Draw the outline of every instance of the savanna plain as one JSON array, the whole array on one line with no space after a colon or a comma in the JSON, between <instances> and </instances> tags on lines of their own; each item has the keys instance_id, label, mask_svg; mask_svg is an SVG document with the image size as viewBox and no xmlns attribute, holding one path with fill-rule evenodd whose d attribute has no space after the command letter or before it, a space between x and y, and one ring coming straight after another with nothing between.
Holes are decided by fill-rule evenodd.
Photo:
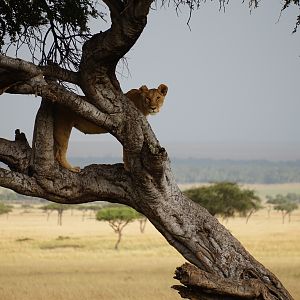
<instances>
[{"instance_id":1,"label":"savanna plain","mask_svg":"<svg viewBox=\"0 0 300 300\"><path fill-rule=\"evenodd\" d=\"M62 226L57 226L57 215L53 212L48 220L46 215L36 204L33 208L25 209L18 205L8 216L0 215L0 300L7 300L103 300L129 300L144 299L176 300L181 298L170 287L178 282L172 278L176 267L186 262L161 236L151 224L147 223L145 232L141 235L138 222L131 223L124 230L124 235L118 251L114 250L116 236L107 223L96 221L93 214L82 217L82 212L76 210L63 212ZM246 225L245 218L235 217L223 223L243 244L252 255L277 275L296 300L300 300L300 210L293 212L290 222L282 224L281 213L273 210L268 218L267 209L262 209L252 216ZM246 186L257 190L259 195L263 197L267 194L294 192L300 193L300 183L289 185L266 185Z\"/></svg>"}]
</instances>

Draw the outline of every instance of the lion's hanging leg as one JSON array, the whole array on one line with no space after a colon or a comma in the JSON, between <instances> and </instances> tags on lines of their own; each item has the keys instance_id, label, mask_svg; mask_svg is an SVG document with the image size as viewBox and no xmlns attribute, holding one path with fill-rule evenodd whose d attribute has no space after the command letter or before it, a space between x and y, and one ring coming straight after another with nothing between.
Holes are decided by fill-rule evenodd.
<instances>
[{"instance_id":1,"label":"lion's hanging leg","mask_svg":"<svg viewBox=\"0 0 300 300\"><path fill-rule=\"evenodd\" d=\"M73 166L67 161L66 156L66 148L58 144L57 145L58 147L56 148L55 159L58 161L60 165L69 170L76 173L80 172L80 167L76 166L76 167Z\"/></svg>"},{"instance_id":2,"label":"lion's hanging leg","mask_svg":"<svg viewBox=\"0 0 300 300\"><path fill-rule=\"evenodd\" d=\"M65 113L65 109L60 107L56 107L56 110L54 116L54 132L55 158L59 163L63 167L73 172L80 172L80 167L75 167L70 164L67 160L67 154L68 144L73 125L72 119L68 117L71 112Z\"/></svg>"}]
</instances>

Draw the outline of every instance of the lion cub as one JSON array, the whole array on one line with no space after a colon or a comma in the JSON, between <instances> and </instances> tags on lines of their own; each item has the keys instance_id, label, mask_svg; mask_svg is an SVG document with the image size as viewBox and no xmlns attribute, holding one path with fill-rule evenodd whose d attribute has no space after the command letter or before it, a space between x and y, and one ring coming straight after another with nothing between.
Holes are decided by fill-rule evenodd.
<instances>
[{"instance_id":1,"label":"lion cub","mask_svg":"<svg viewBox=\"0 0 300 300\"><path fill-rule=\"evenodd\" d=\"M93 123L88 121L69 109L61 105L57 105L54 114L54 144L55 158L59 163L62 166L73 172L80 172L80 167L74 167L68 162L66 157L69 139L73 126L85 134L95 134L108 133L105 129L98 126ZM164 84L160 84L158 88L149 89L144 85L137 89L132 89L125 94L145 116L152 115L158 113L164 102L164 99L169 88ZM123 160L126 168L126 160L124 156Z\"/></svg>"}]
</instances>

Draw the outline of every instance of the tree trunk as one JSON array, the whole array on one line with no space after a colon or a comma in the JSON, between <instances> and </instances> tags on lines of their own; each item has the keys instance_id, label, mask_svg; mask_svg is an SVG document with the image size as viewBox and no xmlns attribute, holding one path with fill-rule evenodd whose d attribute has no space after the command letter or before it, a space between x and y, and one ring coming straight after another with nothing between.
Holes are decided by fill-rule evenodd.
<instances>
[{"instance_id":1,"label":"tree trunk","mask_svg":"<svg viewBox=\"0 0 300 300\"><path fill-rule=\"evenodd\" d=\"M246 223L247 225L250 218L255 211L256 210L251 210L247 216L246 219Z\"/></svg>"},{"instance_id":2,"label":"tree trunk","mask_svg":"<svg viewBox=\"0 0 300 300\"><path fill-rule=\"evenodd\" d=\"M147 224L147 218L144 218L139 220L140 228L140 232L143 233L145 232L146 222Z\"/></svg>"},{"instance_id":3,"label":"tree trunk","mask_svg":"<svg viewBox=\"0 0 300 300\"><path fill-rule=\"evenodd\" d=\"M176 273L176 278L187 287L178 288L184 297L185 290L208 296L187 296L191 299L230 299L293 299L273 274L253 258L235 238L206 210L183 195L177 185L171 170L171 164L166 151L159 143L146 119L141 113L124 95L115 76L115 68L118 62L134 44L142 32L147 22L147 17L152 1L143 0L133 1L105 1L111 10L112 25L110 29L96 34L83 45L82 58L79 71L75 74L57 67L55 72L51 73L51 68L42 68L31 63L0 55L0 67L11 72L26 72L31 80L17 83L5 91L16 94L33 94L43 97L40 108L36 117L33 146L29 146L24 134L16 131L15 141L0 140L0 159L9 166L10 170L0 168L0 185L14 190L22 194L44 198L57 203L76 204L102 200L129 205L147 217L150 221L172 246L176 248L194 266L184 265ZM74 173L61 167L54 158L53 121L53 102L57 105L63 105L112 134L122 145L128 161L126 170L123 164L107 165L91 165L86 167L79 173ZM83 97L59 84L58 81L77 83L84 93ZM44 80L49 72L57 81Z\"/></svg>"},{"instance_id":4,"label":"tree trunk","mask_svg":"<svg viewBox=\"0 0 300 300\"><path fill-rule=\"evenodd\" d=\"M114 249L116 250L120 249L118 248L121 241L122 235L122 231L121 233L120 227L116 232L118 236Z\"/></svg>"},{"instance_id":5,"label":"tree trunk","mask_svg":"<svg viewBox=\"0 0 300 300\"><path fill-rule=\"evenodd\" d=\"M63 211L62 210L58 210L58 223L56 223L60 226L62 226L62 219Z\"/></svg>"}]
</instances>

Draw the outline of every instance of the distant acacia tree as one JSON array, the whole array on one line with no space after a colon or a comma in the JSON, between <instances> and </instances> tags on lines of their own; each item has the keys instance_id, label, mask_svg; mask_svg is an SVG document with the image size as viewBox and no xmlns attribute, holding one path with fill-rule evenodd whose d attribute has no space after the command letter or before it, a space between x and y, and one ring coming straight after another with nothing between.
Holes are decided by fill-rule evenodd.
<instances>
[{"instance_id":1,"label":"distant acacia tree","mask_svg":"<svg viewBox=\"0 0 300 300\"><path fill-rule=\"evenodd\" d=\"M140 231L142 233L146 232L145 231L146 226L147 222L147 218L142 214L139 214L138 218L137 219L139 223Z\"/></svg>"},{"instance_id":2,"label":"distant acacia tree","mask_svg":"<svg viewBox=\"0 0 300 300\"><path fill-rule=\"evenodd\" d=\"M78 205L77 204L76 209L82 211L82 221L86 220L85 219L86 213L89 211L95 215L97 214L97 212L103 207L100 205Z\"/></svg>"},{"instance_id":3,"label":"distant acacia tree","mask_svg":"<svg viewBox=\"0 0 300 300\"><path fill-rule=\"evenodd\" d=\"M57 224L60 226L62 226L62 222L63 212L66 210L70 209L70 205L68 205L52 203L52 204L45 205L40 208L45 211L47 214L47 221L51 212L56 211L57 213L58 218L57 219Z\"/></svg>"},{"instance_id":4,"label":"distant acacia tree","mask_svg":"<svg viewBox=\"0 0 300 300\"><path fill-rule=\"evenodd\" d=\"M284 225L285 219L285 218L288 214L289 218L289 223L291 220L291 215L294 210L298 209L298 207L299 195L290 193L286 195L278 194L274 197L273 197L269 195L265 198L268 198L267 203L273 205L274 210L281 211L282 215L282 222Z\"/></svg>"},{"instance_id":5,"label":"distant acacia tree","mask_svg":"<svg viewBox=\"0 0 300 300\"><path fill-rule=\"evenodd\" d=\"M21 194L47 199L61 204L76 204L97 201L107 201L128 205L145 215L173 247L177 249L194 267L182 266L176 277L189 288L179 287L197 300L201 290L207 298L217 299L238 297L243 298L292 299L288 292L274 275L255 260L235 238L213 217L206 210L183 195L175 181L166 149L161 146L145 117L124 94L116 76L116 68L140 37L146 25L151 5L174 5L178 11L185 6L190 12L203 6L204 0L177 1L129 0L104 0L104 5L95 0L22 0L0 1L0 94L33 95L32 99L41 99L41 105L36 115L32 146L28 142L25 135L19 130L15 130L15 140L0 139L0 160L10 168L0 168L0 186L12 189ZM77 174L63 168L57 163L54 147L54 109L60 105L74 112L79 116L110 133L122 144L127 162L127 168L122 164L89 165ZM105 11L109 13L109 29L101 28L101 18L105 17ZM292 4L299 8L299 0L283 0L283 10ZM32 62L24 61L24 46L31 52ZM97 32L90 32L89 23L94 18ZM258 6L259 0L248 0L250 8ZM8 57L6 49L12 49L16 57ZM219 0L220 6L224 7L229 1ZM179 59L183 59L188 50ZM154 40L153 47L158 47ZM298 17L296 27L300 21Z\"/></svg>"},{"instance_id":6,"label":"distant acacia tree","mask_svg":"<svg viewBox=\"0 0 300 300\"><path fill-rule=\"evenodd\" d=\"M115 250L118 250L119 244L121 241L123 230L125 227L127 225L140 217L139 213L138 213L133 209L129 207L125 206L118 206L112 207L114 206L110 207L106 207L101 209L96 215L96 219L99 221L106 221L118 236L118 238L115 245Z\"/></svg>"},{"instance_id":7,"label":"distant acacia tree","mask_svg":"<svg viewBox=\"0 0 300 300\"><path fill-rule=\"evenodd\" d=\"M28 213L31 211L29 210L33 208L33 206L32 205L25 203L21 205L21 207L23 210L22 214L24 213Z\"/></svg>"},{"instance_id":8,"label":"distant acacia tree","mask_svg":"<svg viewBox=\"0 0 300 300\"><path fill-rule=\"evenodd\" d=\"M8 214L12 211L13 207L14 206L8 205L7 205L3 203L0 202L0 215L4 214Z\"/></svg>"},{"instance_id":9,"label":"distant acacia tree","mask_svg":"<svg viewBox=\"0 0 300 300\"><path fill-rule=\"evenodd\" d=\"M261 203L261 199L257 196L253 190L245 189L240 188L238 184L229 182L221 182L206 186L189 189L184 192L188 197L197 203L204 207L213 215L219 216L225 218L233 217L237 214L241 215L246 217L246 223L252 214L259 209L262 208Z\"/></svg>"}]
</instances>

